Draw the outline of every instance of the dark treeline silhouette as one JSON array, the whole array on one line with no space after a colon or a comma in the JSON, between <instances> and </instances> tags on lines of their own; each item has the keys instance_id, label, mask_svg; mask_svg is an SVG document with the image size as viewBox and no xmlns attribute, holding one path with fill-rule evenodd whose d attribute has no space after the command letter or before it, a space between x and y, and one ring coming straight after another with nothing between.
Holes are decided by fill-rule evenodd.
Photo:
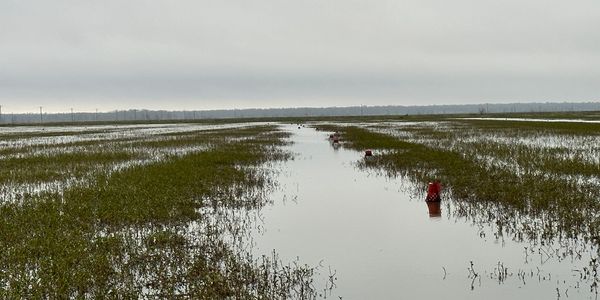
<instances>
[{"instance_id":1,"label":"dark treeline silhouette","mask_svg":"<svg viewBox=\"0 0 600 300\"><path fill-rule=\"evenodd\" d=\"M182 110L176 111L136 109L124 110L118 110L107 112L83 112L47 113L42 112L30 113L13 113L2 111L0 118L0 123L5 124L83 122L139 121L191 120L241 118L267 118L292 117L347 116L394 115L445 114L472 114L505 113L552 112L600 111L600 102L560 103L548 103L519 103L497 104L492 103L476 104L450 105L404 106L391 105L387 106L359 106L337 107L312 107L248 109L206 110Z\"/></svg>"}]
</instances>

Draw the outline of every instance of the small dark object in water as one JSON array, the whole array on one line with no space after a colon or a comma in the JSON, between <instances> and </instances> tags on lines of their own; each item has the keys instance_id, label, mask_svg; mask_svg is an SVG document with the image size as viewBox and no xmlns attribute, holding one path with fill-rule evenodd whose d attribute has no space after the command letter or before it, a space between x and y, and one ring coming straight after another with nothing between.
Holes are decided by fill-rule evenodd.
<instances>
[{"instance_id":1,"label":"small dark object in water","mask_svg":"<svg viewBox=\"0 0 600 300\"><path fill-rule=\"evenodd\" d=\"M369 157L373 156L372 150L369 149L365 151L365 157Z\"/></svg>"}]
</instances>

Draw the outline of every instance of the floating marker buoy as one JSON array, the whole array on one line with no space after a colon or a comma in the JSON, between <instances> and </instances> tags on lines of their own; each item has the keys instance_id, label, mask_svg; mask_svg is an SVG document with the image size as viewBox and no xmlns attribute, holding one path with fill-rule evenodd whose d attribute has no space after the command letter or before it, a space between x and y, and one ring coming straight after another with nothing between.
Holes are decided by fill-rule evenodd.
<instances>
[{"instance_id":1,"label":"floating marker buoy","mask_svg":"<svg viewBox=\"0 0 600 300\"><path fill-rule=\"evenodd\" d=\"M433 181L435 182L429 182L428 184L428 188L426 200L428 202L437 202L441 201L441 196L440 198L441 190L442 190L441 183L437 180Z\"/></svg>"},{"instance_id":2,"label":"floating marker buoy","mask_svg":"<svg viewBox=\"0 0 600 300\"><path fill-rule=\"evenodd\" d=\"M369 157L373 156L372 150L369 149L365 151L365 157Z\"/></svg>"}]
</instances>

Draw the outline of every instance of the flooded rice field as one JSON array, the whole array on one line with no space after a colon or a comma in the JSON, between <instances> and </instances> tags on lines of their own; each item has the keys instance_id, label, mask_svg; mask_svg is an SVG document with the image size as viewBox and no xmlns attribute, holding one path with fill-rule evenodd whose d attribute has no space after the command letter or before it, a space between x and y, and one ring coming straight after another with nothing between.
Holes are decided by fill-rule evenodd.
<instances>
[{"instance_id":1,"label":"flooded rice field","mask_svg":"<svg viewBox=\"0 0 600 300\"><path fill-rule=\"evenodd\" d=\"M590 266L590 258L596 256L596 247L576 240L543 244L525 239L518 241L498 235L496 224L493 219L487 219L487 215L498 213L480 208L469 208L446 197L439 207L429 207L425 201L426 191L418 188L419 184L404 176L390 176L384 172L361 167L365 153L335 146L328 139L328 133L306 128L288 127L293 131L291 151L296 154L295 160L284 162L279 180L281 186L273 196L274 204L263 209L263 225L256 234L257 251L267 253L275 248L282 257L292 260L297 257L310 265L318 266L322 278L336 277L329 295L334 299L438 299L551 299L555 298L594 299L596 291L590 274L582 276ZM329 285L322 284L323 293L327 295Z\"/></svg>"},{"instance_id":2,"label":"flooded rice field","mask_svg":"<svg viewBox=\"0 0 600 300\"><path fill-rule=\"evenodd\" d=\"M568 122L529 122L470 119L450 120L363 120L338 122L333 121L288 125L283 123L189 124L160 124L0 128L0 266L0 298L172 298L195 299L470 299L597 299L600 232L600 132L597 124ZM441 180L441 202L425 202L429 182Z\"/></svg>"}]
</instances>

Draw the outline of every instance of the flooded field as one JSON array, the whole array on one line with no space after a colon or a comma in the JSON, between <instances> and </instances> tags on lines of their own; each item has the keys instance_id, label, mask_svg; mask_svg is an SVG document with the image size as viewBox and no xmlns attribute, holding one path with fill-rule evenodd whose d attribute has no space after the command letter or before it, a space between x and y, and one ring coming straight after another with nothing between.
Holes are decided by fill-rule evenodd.
<instances>
[{"instance_id":1,"label":"flooded field","mask_svg":"<svg viewBox=\"0 0 600 300\"><path fill-rule=\"evenodd\" d=\"M268 204L265 195L274 185L269 163L289 159L290 155L280 149L287 141L289 133L280 130L276 125L255 123L220 126L206 125L117 126L108 128L22 128L3 128L1 168L2 201L0 205L0 298L144 298L235 299L266 298L310 298L315 294L310 284L312 268L307 267L282 265L275 255L253 257L247 250L245 234L250 226L248 215Z\"/></svg>"},{"instance_id":2,"label":"flooded field","mask_svg":"<svg viewBox=\"0 0 600 300\"><path fill-rule=\"evenodd\" d=\"M600 148L600 125L591 123L531 122L474 119L393 121L364 120L315 122L300 125L280 123L195 124L169 124L0 128L0 227L0 265L0 294L2 298L108 297L218 299L482 299L596 299L598 283ZM426 203L427 183L438 178L443 184L442 203ZM339 131L339 144L328 137ZM364 157L367 149L372 150L373 157Z\"/></svg>"},{"instance_id":3,"label":"flooded field","mask_svg":"<svg viewBox=\"0 0 600 300\"><path fill-rule=\"evenodd\" d=\"M367 248L380 244L393 250L376 269L381 273L391 269L396 272L377 277L376 285L390 279L385 292L375 298L382 298L398 287L410 298L450 297L454 299L474 298L549 298L553 297L596 298L597 291L599 170L598 153L600 142L596 124L534 123L479 120L451 121L393 122L319 124L313 126L323 130L322 138L335 131L340 131L342 147L354 151L354 158L347 163L361 170L346 188L353 190L345 194L349 201L365 202L365 198L380 204L379 199L397 199L367 222L360 222ZM440 178L446 185L441 216L435 222L422 224L414 216L427 211L425 205L426 183ZM365 149L374 149L375 157L362 158ZM363 249L359 243L346 249L345 253ZM363 216L373 206L366 206L357 214ZM387 239L370 240L374 234ZM374 174L380 179L363 179ZM384 221L393 222L390 227L380 223ZM351 213L338 207L342 215ZM381 293L382 286L370 294ZM371 180L370 184L362 184L363 180ZM354 281L350 289L357 289ZM391 210L398 216L388 215ZM392 190L390 195L381 194Z\"/></svg>"}]
</instances>

